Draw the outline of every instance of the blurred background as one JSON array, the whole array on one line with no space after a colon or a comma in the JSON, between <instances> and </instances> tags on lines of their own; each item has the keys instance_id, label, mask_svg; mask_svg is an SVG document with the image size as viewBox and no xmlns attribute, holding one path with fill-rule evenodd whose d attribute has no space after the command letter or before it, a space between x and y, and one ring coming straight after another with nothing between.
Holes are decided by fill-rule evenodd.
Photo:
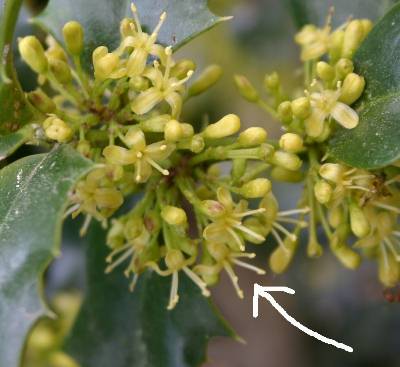
<instances>
[{"instance_id":1,"label":"blurred background","mask_svg":"<svg viewBox=\"0 0 400 367\"><path fill-rule=\"evenodd\" d=\"M211 341L208 352L209 360L205 367L306 367L310 366L375 367L400 367L400 302L389 303L384 296L384 291L376 278L376 268L366 261L356 273L343 268L327 250L316 262L305 257L305 246L301 246L292 266L285 276L273 276L270 271L265 277L259 277L250 272L238 271L241 285L245 293L245 300L239 300L228 279L224 277L213 293L215 302L224 316L243 340L215 339ZM244 125L263 126L268 130L270 137L278 137L281 132L278 125L256 106L241 99L234 87L232 79L235 73L245 74L260 91L265 73L279 71L284 87L289 91L299 87L301 75L299 68L298 50L293 41L293 37L296 30L287 1L279 0L210 0L209 5L218 15L234 15L233 20L220 25L195 40L181 49L177 56L195 60L199 70L212 63L220 64L224 70L224 77L209 93L189 102L184 113L186 121L197 121L206 115L213 121L228 113L235 113L240 116ZM81 288L84 275L83 258L76 234L76 225L68 224L65 229L63 256L52 265L47 274L49 298L61 289ZM276 294L276 300L298 321L323 335L354 347L354 353L348 353L322 343L297 330L278 314L266 300L260 300L259 319L252 319L252 304L253 286L255 282L267 286L277 285L290 287L296 290L295 296ZM301 188L291 185L275 184L274 191L279 198L283 209L293 208ZM365 0L353 10L355 16L366 16L370 8L385 0ZM17 64L25 89L31 89L35 81L25 66ZM333 1L336 5L335 22L341 22L351 14L341 12L341 6L351 6L352 0L342 1ZM313 15L319 17L319 25L323 24L325 15L332 1L316 1L319 10ZM21 16L18 36L33 32L26 20L29 14L26 8ZM266 268L268 255L275 244L271 243L263 247L258 256L259 265ZM29 11L38 11L45 5L45 1L29 0Z\"/></svg>"}]
</instances>

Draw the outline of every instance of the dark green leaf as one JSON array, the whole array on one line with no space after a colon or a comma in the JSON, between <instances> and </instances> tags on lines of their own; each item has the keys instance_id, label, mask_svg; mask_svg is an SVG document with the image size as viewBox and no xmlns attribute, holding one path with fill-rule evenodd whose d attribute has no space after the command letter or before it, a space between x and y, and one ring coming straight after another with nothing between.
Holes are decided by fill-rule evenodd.
<instances>
[{"instance_id":1,"label":"dark green leaf","mask_svg":"<svg viewBox=\"0 0 400 367\"><path fill-rule=\"evenodd\" d=\"M356 54L354 60L357 73L364 76L367 82L365 91L358 104L358 110L360 117L359 126L352 130L340 129L331 142L331 153L338 159L355 167L368 168L379 168L400 159L400 37L400 4L398 4L375 26Z\"/></svg>"},{"instance_id":2,"label":"dark green leaf","mask_svg":"<svg viewBox=\"0 0 400 367\"><path fill-rule=\"evenodd\" d=\"M358 18L367 18L373 20L380 18L397 0L286 0L287 3L296 25L299 28L306 24L310 24L323 25L330 8L333 6L335 10L333 20L333 24L337 26L347 21L350 16Z\"/></svg>"},{"instance_id":3,"label":"dark green leaf","mask_svg":"<svg viewBox=\"0 0 400 367\"><path fill-rule=\"evenodd\" d=\"M26 334L35 321L47 312L44 301L39 297L42 290L40 278L50 261L59 254L62 218L69 192L78 178L88 171L92 165L89 161L83 158L65 145L46 154L34 155L22 159L0 170L0 333L0 366L9 367L17 367Z\"/></svg>"},{"instance_id":4,"label":"dark green leaf","mask_svg":"<svg viewBox=\"0 0 400 367\"><path fill-rule=\"evenodd\" d=\"M1 57L0 74L0 103L1 107L0 120L0 135L8 132L17 130L32 119L32 112L27 104L23 93L17 80L13 66L12 53L12 45L15 26L22 0L0 0L0 53Z\"/></svg>"},{"instance_id":5,"label":"dark green leaf","mask_svg":"<svg viewBox=\"0 0 400 367\"><path fill-rule=\"evenodd\" d=\"M4 136L0 136L0 161L4 159L13 153L21 146L27 142L33 135L34 131L31 125L27 125L16 132L11 134L8 134Z\"/></svg>"},{"instance_id":6,"label":"dark green leaf","mask_svg":"<svg viewBox=\"0 0 400 367\"><path fill-rule=\"evenodd\" d=\"M112 49L118 46L120 40L119 23L125 17L133 18L130 8L132 0L50 0L49 4L43 13L34 19L35 23L52 33L57 39L62 40L61 29L66 22L72 20L80 21L85 30L85 41L87 46L84 57L86 66L90 62L93 49L98 46L105 45ZM167 19L160 31L158 39L161 44L171 45L176 49L184 44L197 35L211 28L225 19L217 16L209 11L206 0L138 0L134 2L138 9L141 22L147 31L152 31L158 22L162 11L167 11Z\"/></svg>"},{"instance_id":7,"label":"dark green leaf","mask_svg":"<svg viewBox=\"0 0 400 367\"><path fill-rule=\"evenodd\" d=\"M141 276L134 293L129 292L127 280L120 269L116 269L112 274L104 275L106 251L104 231L92 228L87 249L87 294L82 308L67 344L67 351L84 367L180 367L199 366L204 362L207 343L212 336L228 336L233 334L215 312L217 312L185 275L180 275L179 293L180 301L173 311L166 311L170 284L170 278L163 278L153 272L147 272Z\"/></svg>"}]
</instances>

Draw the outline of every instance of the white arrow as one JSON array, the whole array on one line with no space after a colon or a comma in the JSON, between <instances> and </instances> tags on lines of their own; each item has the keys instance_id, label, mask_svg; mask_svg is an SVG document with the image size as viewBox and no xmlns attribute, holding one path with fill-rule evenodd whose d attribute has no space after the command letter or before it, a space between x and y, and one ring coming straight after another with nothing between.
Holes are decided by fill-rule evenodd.
<instances>
[{"instance_id":1,"label":"white arrow","mask_svg":"<svg viewBox=\"0 0 400 367\"><path fill-rule=\"evenodd\" d=\"M271 304L286 320L299 329L305 333L323 342L344 350L348 352L353 352L353 348L342 343L340 343L332 339L326 337L308 328L300 323L288 314L281 305L280 306L269 292L284 292L290 294L295 294L295 290L287 287L265 287L258 285L260 284L254 283L253 306L253 317L256 318L258 317L258 301L260 296L268 300Z\"/></svg>"}]
</instances>

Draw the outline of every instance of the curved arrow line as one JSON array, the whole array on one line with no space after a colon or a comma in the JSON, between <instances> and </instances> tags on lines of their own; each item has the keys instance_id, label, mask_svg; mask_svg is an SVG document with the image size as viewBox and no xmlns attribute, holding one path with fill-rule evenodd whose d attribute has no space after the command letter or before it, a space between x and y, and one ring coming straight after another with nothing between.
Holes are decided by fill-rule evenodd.
<instances>
[{"instance_id":1,"label":"curved arrow line","mask_svg":"<svg viewBox=\"0 0 400 367\"><path fill-rule=\"evenodd\" d=\"M258 315L258 295L259 295L267 299L271 304L286 320L299 329L305 333L327 344L335 346L337 348L342 349L348 352L353 352L353 348L349 346L326 337L314 331L303 325L287 313L282 306L280 306L276 300L265 290L267 289L270 291L282 291L286 293L293 294L296 292L293 289L285 287L263 287L257 284L254 284L253 309L253 316L255 319ZM257 299L255 302L255 297Z\"/></svg>"}]
</instances>

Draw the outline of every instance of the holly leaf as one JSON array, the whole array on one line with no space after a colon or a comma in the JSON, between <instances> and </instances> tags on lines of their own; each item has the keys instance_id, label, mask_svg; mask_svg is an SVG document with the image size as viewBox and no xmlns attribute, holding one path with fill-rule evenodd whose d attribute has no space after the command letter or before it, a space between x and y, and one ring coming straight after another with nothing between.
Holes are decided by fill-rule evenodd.
<instances>
[{"instance_id":1,"label":"holly leaf","mask_svg":"<svg viewBox=\"0 0 400 367\"><path fill-rule=\"evenodd\" d=\"M13 65L12 46L15 27L22 1L23 0L0 0L0 53L1 57L0 74L0 103L1 107L0 122L0 135L9 132L18 130L19 128L32 120L32 111L27 103L23 92L17 79Z\"/></svg>"},{"instance_id":2,"label":"holly leaf","mask_svg":"<svg viewBox=\"0 0 400 367\"><path fill-rule=\"evenodd\" d=\"M20 147L32 138L34 133L34 129L31 125L27 125L14 133L8 134L4 136L0 136L0 161L6 158L13 153Z\"/></svg>"},{"instance_id":3,"label":"holly leaf","mask_svg":"<svg viewBox=\"0 0 400 367\"><path fill-rule=\"evenodd\" d=\"M105 245L105 233L97 226L90 233L86 251L87 274L86 295L82 308L66 345L66 351L84 367L188 367L199 366L205 361L207 341L214 336L233 336L232 332L222 320L208 300L202 296L195 285L184 275L180 273L179 286L180 301L173 311L167 311L167 307L171 277L165 278L149 271L141 275L135 290L132 294L128 288L129 282L118 268L111 274L105 274L106 258L108 251Z\"/></svg>"},{"instance_id":4,"label":"holly leaf","mask_svg":"<svg viewBox=\"0 0 400 367\"><path fill-rule=\"evenodd\" d=\"M361 46L354 57L355 71L366 78L366 88L363 95L358 103L358 111L360 118L360 124L353 130L339 129L330 143L330 153L338 159L352 166L370 169L382 167L400 159L400 37L400 4L396 4L376 25Z\"/></svg>"},{"instance_id":5,"label":"holly leaf","mask_svg":"<svg viewBox=\"0 0 400 367\"><path fill-rule=\"evenodd\" d=\"M124 17L133 18L130 8L132 0L50 0L46 9L38 16L34 18L34 22L53 35L62 43L62 28L65 23L71 20L79 21L85 29L85 52L84 57L85 65L90 65L92 52L97 46L105 45L111 49L116 48L120 41L119 24ZM135 4L138 9L141 23L146 30L150 32L155 28L163 11L167 11L167 18L159 33L158 42L165 45L171 45L177 49L198 35L227 19L213 14L208 8L206 0L136 0Z\"/></svg>"},{"instance_id":6,"label":"holly leaf","mask_svg":"<svg viewBox=\"0 0 400 367\"><path fill-rule=\"evenodd\" d=\"M42 289L41 278L45 269L53 258L59 255L62 220L69 193L76 181L92 167L92 163L82 157L67 146L62 146L48 153L29 156L15 162L0 171L0 335L0 366L15 367L19 365L20 355L27 332L39 317L48 314L45 303L41 297Z\"/></svg>"},{"instance_id":7,"label":"holly leaf","mask_svg":"<svg viewBox=\"0 0 400 367\"><path fill-rule=\"evenodd\" d=\"M377 19L384 15L389 8L399 0L396 0L340 0L286 0L287 5L291 13L296 26L300 28L306 24L310 24L323 25L331 7L335 8L332 21L334 26L338 26L346 22L350 17L357 18L367 18L373 20Z\"/></svg>"}]
</instances>

